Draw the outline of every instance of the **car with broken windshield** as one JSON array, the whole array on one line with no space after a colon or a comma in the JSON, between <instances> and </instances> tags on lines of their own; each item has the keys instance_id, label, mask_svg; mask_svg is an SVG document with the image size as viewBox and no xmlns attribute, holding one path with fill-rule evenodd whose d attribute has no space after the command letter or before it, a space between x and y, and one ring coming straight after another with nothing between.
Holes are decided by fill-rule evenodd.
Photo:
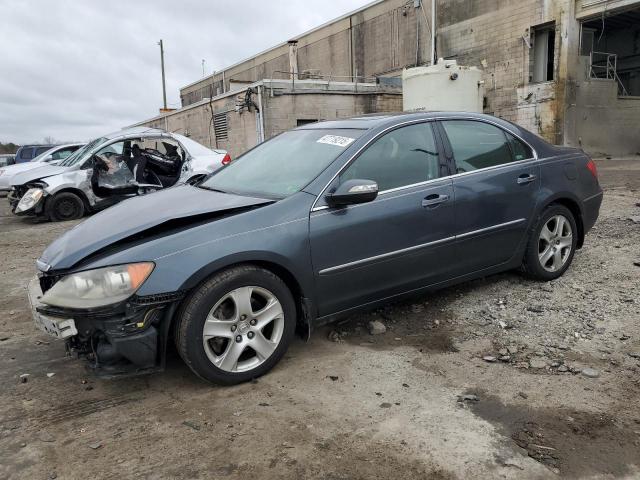
<instances>
[{"instance_id":1,"label":"car with broken windshield","mask_svg":"<svg viewBox=\"0 0 640 480\"><path fill-rule=\"evenodd\" d=\"M97 373L111 375L156 371L164 367L168 342L173 342L185 363L198 376L214 383L231 384L249 380L267 372L283 357L296 331L306 339L316 327L356 311L502 271L520 269L535 280L555 280L565 272L597 218L602 197L594 162L579 149L553 146L514 124L487 115L440 112L371 116L306 125L266 141L193 186L186 184L123 202L88 219L54 241L37 260L38 275L28 284L35 325L66 342L69 349L88 358Z\"/></svg>"},{"instance_id":2,"label":"car with broken windshield","mask_svg":"<svg viewBox=\"0 0 640 480\"><path fill-rule=\"evenodd\" d=\"M47 164L14 174L10 180L11 188L8 197L13 213L17 215L42 217L54 221L72 220L113 205L127 198L153 192L182 183L195 182L221 167L231 159L225 150L212 150L182 135L145 127L134 127L96 138L56 165Z\"/></svg>"}]
</instances>

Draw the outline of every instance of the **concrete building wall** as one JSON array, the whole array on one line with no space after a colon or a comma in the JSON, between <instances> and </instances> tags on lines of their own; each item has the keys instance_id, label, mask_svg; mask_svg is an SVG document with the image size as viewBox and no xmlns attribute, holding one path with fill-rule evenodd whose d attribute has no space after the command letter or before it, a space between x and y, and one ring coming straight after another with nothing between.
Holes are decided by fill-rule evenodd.
<instances>
[{"instance_id":1,"label":"concrete building wall","mask_svg":"<svg viewBox=\"0 0 640 480\"><path fill-rule=\"evenodd\" d=\"M640 0L437 0L437 57L456 59L460 65L479 67L483 72L485 98L484 111L517 123L555 144L581 146L588 151L636 153L635 143L620 145L618 126L604 125L596 133L584 117L592 118L597 108L602 109L604 96L609 103L611 119L621 118L623 129L631 129L623 137L634 139L634 129L627 126L640 119L640 111L633 100L622 101L602 95L599 88L586 88L580 93L581 82L588 81L585 65L580 56L581 22L640 7ZM400 75L402 68L429 62L431 2L423 0L417 9L413 0L379 0L357 11L344 16L297 37L297 66L300 73L311 71L334 81L357 77L360 82L370 77ZM183 106L226 91L236 82L255 82L267 78L286 78L290 69L289 44L283 43L181 89ZM533 83L535 39L540 28L550 28L553 35L552 79ZM637 26L630 31L608 37L610 44L632 57L625 64L634 66L640 47L637 38L640 33ZM310 119L325 116L325 110L333 110L335 115L345 114L350 109L331 104L335 99L327 100L326 106L320 102L318 111L309 111L296 100L288 99L290 112L301 111ZM295 126L273 111L273 120L277 123ZM640 75L633 71L628 78L629 85L639 83ZM202 136L205 132L194 127L193 131ZM603 138L608 136L612 140L607 144Z\"/></svg>"},{"instance_id":2,"label":"concrete building wall","mask_svg":"<svg viewBox=\"0 0 640 480\"><path fill-rule=\"evenodd\" d=\"M426 63L430 49L430 38L427 21L430 16L430 1L423 5L424 11L415 8L413 0L387 0L377 2L364 9L336 20L295 38L298 52L298 71L315 70L325 77L348 81L356 75L359 81L369 81L376 76L386 74L399 75L403 67ZM238 80L254 82L267 78L287 78L286 72L290 71L288 46L285 42L255 56L182 88L180 92L183 107L209 96L212 84L214 96L224 83L224 91L228 90L231 81ZM416 30L419 38L417 42Z\"/></svg>"},{"instance_id":3,"label":"concrete building wall","mask_svg":"<svg viewBox=\"0 0 640 480\"><path fill-rule=\"evenodd\" d=\"M294 90L290 82L276 82L271 96L271 82L266 83L270 86L254 85L253 90L262 89L262 101L263 119L266 139L298 126L299 121L303 122L329 120L377 112L397 112L402 110L402 95L398 92L386 92L373 85L360 84L358 88L363 91L357 92L352 84L331 87L335 91L321 91L313 82L306 84L307 92L303 87L304 82L298 82ZM244 90L214 98L211 102L207 100L199 102L182 109L137 124L183 134L208 147L226 149L233 159L258 144L259 119L255 107L236 110L236 106L245 95ZM212 115L226 115L227 135L225 139L220 139L215 130ZM257 94L253 94L252 99L258 104Z\"/></svg>"},{"instance_id":4,"label":"concrete building wall","mask_svg":"<svg viewBox=\"0 0 640 480\"><path fill-rule=\"evenodd\" d=\"M397 94L334 94L318 93L308 94L288 94L271 98L267 97L264 108L265 114L265 133L268 138L298 126L298 120L330 120L377 112L396 112L402 110L402 96Z\"/></svg>"}]
</instances>

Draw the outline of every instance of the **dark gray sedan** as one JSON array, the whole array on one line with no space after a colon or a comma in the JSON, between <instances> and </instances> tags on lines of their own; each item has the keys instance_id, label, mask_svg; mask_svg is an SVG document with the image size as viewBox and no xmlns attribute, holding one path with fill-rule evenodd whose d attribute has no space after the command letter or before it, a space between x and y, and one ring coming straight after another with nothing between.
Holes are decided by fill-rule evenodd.
<instances>
[{"instance_id":1,"label":"dark gray sedan","mask_svg":"<svg viewBox=\"0 0 640 480\"><path fill-rule=\"evenodd\" d=\"M297 329L306 338L314 327L359 309L503 271L521 268L535 280L551 280L563 275L597 218L602 197L594 162L579 149L553 146L515 125L487 115L455 113L423 113L364 117L306 125L265 142L196 185L184 185L123 202L85 221L53 242L36 263L40 273L28 286L35 324L52 335L65 339L70 348L88 357L98 372L109 374L138 373L163 369L168 339L173 338L180 356L197 375L212 382L232 385L264 374L282 358Z\"/></svg>"}]
</instances>

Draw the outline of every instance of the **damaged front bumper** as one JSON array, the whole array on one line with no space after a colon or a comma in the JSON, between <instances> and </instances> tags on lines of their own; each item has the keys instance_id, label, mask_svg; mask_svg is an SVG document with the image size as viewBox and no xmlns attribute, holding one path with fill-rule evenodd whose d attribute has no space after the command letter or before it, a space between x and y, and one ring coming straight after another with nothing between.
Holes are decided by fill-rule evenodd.
<instances>
[{"instance_id":1,"label":"damaged front bumper","mask_svg":"<svg viewBox=\"0 0 640 480\"><path fill-rule=\"evenodd\" d=\"M143 297L135 296L120 304L107 307L88 310L63 309L43 304L40 300L43 295L42 285L48 285L49 276L33 278L28 287L28 294L34 322L39 329L54 337L65 340L68 351L87 359L91 368L100 376L131 375L148 373L164 369L166 357L166 348L171 320L182 294L176 293Z\"/></svg>"},{"instance_id":2,"label":"damaged front bumper","mask_svg":"<svg viewBox=\"0 0 640 480\"><path fill-rule=\"evenodd\" d=\"M9 192L7 197L11 207L12 212L17 215L39 215L44 212L44 208L46 192L42 187L38 186L26 187L28 186L21 186L19 187L13 187Z\"/></svg>"}]
</instances>

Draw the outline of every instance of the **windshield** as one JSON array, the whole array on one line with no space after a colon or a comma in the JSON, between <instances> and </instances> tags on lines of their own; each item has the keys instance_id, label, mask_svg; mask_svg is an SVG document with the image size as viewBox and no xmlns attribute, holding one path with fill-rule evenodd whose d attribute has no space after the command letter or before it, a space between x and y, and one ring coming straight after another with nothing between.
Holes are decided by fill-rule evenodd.
<instances>
[{"instance_id":1,"label":"windshield","mask_svg":"<svg viewBox=\"0 0 640 480\"><path fill-rule=\"evenodd\" d=\"M75 164L79 161L84 158L86 153L93 149L93 148L107 140L106 138L99 138L90 142L72 154L63 161L59 163L59 166L69 167Z\"/></svg>"},{"instance_id":2,"label":"windshield","mask_svg":"<svg viewBox=\"0 0 640 480\"><path fill-rule=\"evenodd\" d=\"M312 181L356 139L364 132L363 130L345 129L314 129L288 131L254 148L211 176L198 186L202 188L250 196L274 198L283 198L299 191Z\"/></svg>"}]
</instances>

